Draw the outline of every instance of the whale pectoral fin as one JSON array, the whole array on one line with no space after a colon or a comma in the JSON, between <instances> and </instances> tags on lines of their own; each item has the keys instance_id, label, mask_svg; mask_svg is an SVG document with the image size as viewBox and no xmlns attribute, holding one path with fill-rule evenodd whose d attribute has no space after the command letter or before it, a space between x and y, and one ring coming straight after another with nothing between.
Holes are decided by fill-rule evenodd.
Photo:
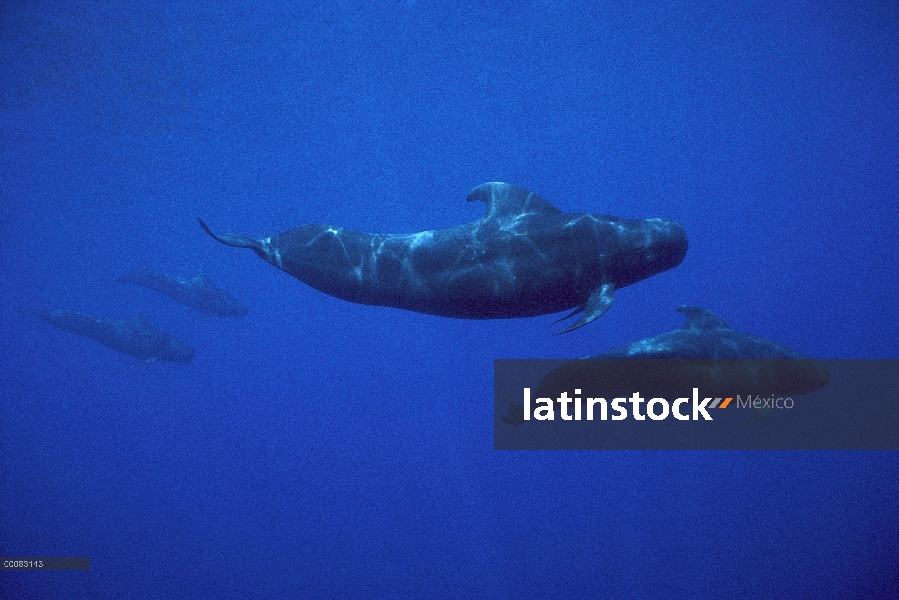
<instances>
[{"instance_id":1,"label":"whale pectoral fin","mask_svg":"<svg viewBox=\"0 0 899 600\"><path fill-rule=\"evenodd\" d=\"M506 416L501 416L501 420L506 423L513 426L519 426L523 424L524 420L523 416L524 412L524 405L510 405Z\"/></svg>"},{"instance_id":2,"label":"whale pectoral fin","mask_svg":"<svg viewBox=\"0 0 899 600\"><path fill-rule=\"evenodd\" d=\"M573 310L573 311L560 318L553 322L554 325L560 322L568 319L584 311L585 309L585 305L581 305Z\"/></svg>"},{"instance_id":3,"label":"whale pectoral fin","mask_svg":"<svg viewBox=\"0 0 899 600\"><path fill-rule=\"evenodd\" d=\"M614 300L614 284L608 283L596 289L591 295L583 307L584 314L574 323L570 326L556 335L569 332L573 330L588 324L604 314L610 307Z\"/></svg>"},{"instance_id":4,"label":"whale pectoral fin","mask_svg":"<svg viewBox=\"0 0 899 600\"><path fill-rule=\"evenodd\" d=\"M502 421L510 425L517 426L522 425L524 421L524 407L522 403L516 403L516 401L510 393L507 397L508 403L508 408L506 416L501 416Z\"/></svg>"},{"instance_id":5,"label":"whale pectoral fin","mask_svg":"<svg viewBox=\"0 0 899 600\"><path fill-rule=\"evenodd\" d=\"M158 357L152 357L145 359L139 359L134 362L128 361L127 364L133 367L145 367L153 364L158 361Z\"/></svg>"}]
</instances>

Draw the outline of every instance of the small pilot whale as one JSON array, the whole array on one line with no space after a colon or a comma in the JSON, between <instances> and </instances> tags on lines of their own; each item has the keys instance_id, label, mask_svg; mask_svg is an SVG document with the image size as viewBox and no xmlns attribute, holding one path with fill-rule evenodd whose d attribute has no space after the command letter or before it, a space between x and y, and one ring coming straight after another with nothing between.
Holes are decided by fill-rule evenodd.
<instances>
[{"instance_id":1,"label":"small pilot whale","mask_svg":"<svg viewBox=\"0 0 899 600\"><path fill-rule=\"evenodd\" d=\"M117 282L132 283L161 293L175 300L202 312L215 316L221 316L244 317L248 312L249 308L232 296L212 283L205 274L201 273L192 278L187 278L140 269L136 270L116 279Z\"/></svg>"},{"instance_id":2,"label":"small pilot whale","mask_svg":"<svg viewBox=\"0 0 899 600\"><path fill-rule=\"evenodd\" d=\"M507 183L486 183L470 191L467 200L485 202L486 214L478 221L450 228L409 234L368 234L327 225L304 225L264 239L213 233L201 219L200 224L209 235L225 245L253 249L261 258L321 292L350 302L400 308L421 313L465 319L488 319L530 317L575 309L563 319L583 313L564 333L592 322L612 305L615 289L627 286L679 265L687 252L687 237L680 224L660 219L633 220L601 215L563 213L536 194Z\"/></svg>"},{"instance_id":3,"label":"small pilot whale","mask_svg":"<svg viewBox=\"0 0 899 600\"><path fill-rule=\"evenodd\" d=\"M188 363L193 360L195 349L153 326L142 313L137 312L134 319L126 321L99 318L68 310L42 311L36 314L43 320L57 327L92 339L110 348L150 363L159 360Z\"/></svg>"}]
</instances>

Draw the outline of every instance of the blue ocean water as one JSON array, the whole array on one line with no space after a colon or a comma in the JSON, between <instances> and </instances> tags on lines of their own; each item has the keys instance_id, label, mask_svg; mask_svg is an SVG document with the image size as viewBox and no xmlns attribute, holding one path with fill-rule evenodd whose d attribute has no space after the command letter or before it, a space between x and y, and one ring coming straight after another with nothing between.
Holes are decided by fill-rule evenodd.
<instances>
[{"instance_id":1,"label":"blue ocean water","mask_svg":"<svg viewBox=\"0 0 899 600\"><path fill-rule=\"evenodd\" d=\"M735 327L821 358L899 358L899 10L895 2L643 3L634 6L547 0L452 3L411 0L379 3L22 2L0 8L0 532L0 556L91 556L90 572L0 572L2 598L751 598L899 598L899 455L887 452L501 452L493 449L492 359L581 357L680 326L682 303L707 307ZM305 223L328 223L371 232L409 232L451 226L480 218L484 207L463 202L470 188L487 181L508 181L535 191L564 211L674 219L685 226L691 245L683 265L616 293L616 303L602 319L561 337L553 316L514 320L464 321L346 303L319 293L243 251L215 244L196 224L199 216L218 229L262 237ZM137 311L198 350L193 363L142 365L93 341L60 331L26 313L60 308L125 320ZM113 281L134 268L207 276L251 307L244 319L211 319L149 291Z\"/></svg>"}]
</instances>

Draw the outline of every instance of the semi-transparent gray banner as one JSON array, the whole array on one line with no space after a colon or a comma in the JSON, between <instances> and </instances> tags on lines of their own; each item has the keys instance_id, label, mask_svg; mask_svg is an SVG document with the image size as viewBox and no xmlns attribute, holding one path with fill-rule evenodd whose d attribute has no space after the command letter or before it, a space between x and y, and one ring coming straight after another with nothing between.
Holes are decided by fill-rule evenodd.
<instances>
[{"instance_id":1,"label":"semi-transparent gray banner","mask_svg":"<svg viewBox=\"0 0 899 600\"><path fill-rule=\"evenodd\" d=\"M576 360L495 360L494 365L495 426L494 449L717 450L899 450L899 360L750 360L584 359Z\"/></svg>"},{"instance_id":2,"label":"semi-transparent gray banner","mask_svg":"<svg viewBox=\"0 0 899 600\"><path fill-rule=\"evenodd\" d=\"M0 569L5 570L90 570L90 561L89 557L23 557L0 557Z\"/></svg>"}]
</instances>

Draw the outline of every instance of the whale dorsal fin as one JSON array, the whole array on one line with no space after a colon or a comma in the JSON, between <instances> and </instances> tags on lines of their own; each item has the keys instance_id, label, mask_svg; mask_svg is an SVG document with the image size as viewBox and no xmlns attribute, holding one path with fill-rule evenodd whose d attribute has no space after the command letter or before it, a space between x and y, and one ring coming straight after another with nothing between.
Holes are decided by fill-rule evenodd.
<instances>
[{"instance_id":1,"label":"whale dorsal fin","mask_svg":"<svg viewBox=\"0 0 899 600\"><path fill-rule=\"evenodd\" d=\"M684 305L675 309L685 315L686 321L681 329L733 329L712 312L700 307Z\"/></svg>"},{"instance_id":2,"label":"whale dorsal fin","mask_svg":"<svg viewBox=\"0 0 899 600\"><path fill-rule=\"evenodd\" d=\"M505 183L497 182L491 182L477 186L467 195L467 201L482 201L488 206L484 219L488 219L524 213L561 213L558 209L536 194L520 187Z\"/></svg>"}]
</instances>

